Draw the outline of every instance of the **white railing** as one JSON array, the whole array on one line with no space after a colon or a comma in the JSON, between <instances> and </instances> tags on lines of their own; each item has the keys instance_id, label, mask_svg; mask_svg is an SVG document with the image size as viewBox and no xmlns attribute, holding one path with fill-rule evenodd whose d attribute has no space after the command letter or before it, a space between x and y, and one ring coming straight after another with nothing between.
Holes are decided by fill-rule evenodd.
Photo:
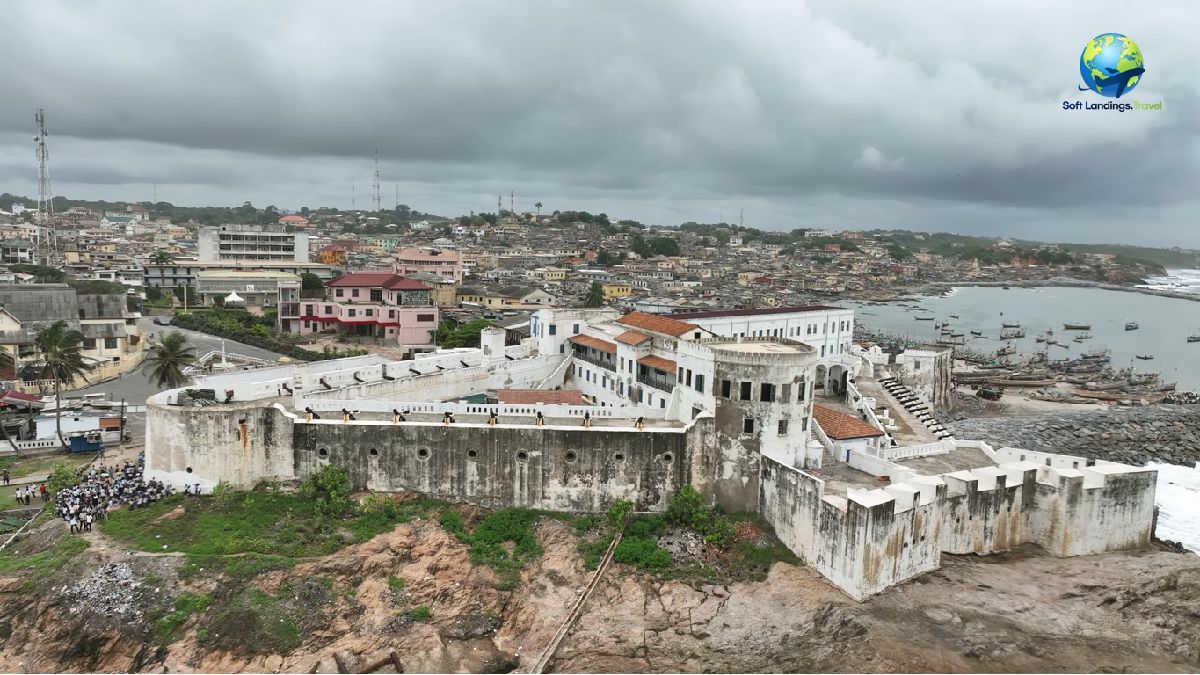
<instances>
[{"instance_id":1,"label":"white railing","mask_svg":"<svg viewBox=\"0 0 1200 675\"><path fill-rule=\"evenodd\" d=\"M390 413L395 410L419 413L443 414L448 411L456 415L467 414L489 416L494 411L498 417L513 416L535 417L539 411L546 417L582 418L586 415L598 419L634 419L641 417L647 420L660 420L665 418L664 410L639 407L613 407L579 406L559 404L485 404L454 402L417 402L366 400L360 399L351 401L309 398L301 396L296 398L296 405L299 410L308 407L318 412L340 411L344 409L360 412L377 412Z\"/></svg>"},{"instance_id":2,"label":"white railing","mask_svg":"<svg viewBox=\"0 0 1200 675\"><path fill-rule=\"evenodd\" d=\"M841 460L837 453L836 448L832 440L828 437L814 417L812 421L811 427L817 440L822 444L827 451L837 459Z\"/></svg>"},{"instance_id":3,"label":"white railing","mask_svg":"<svg viewBox=\"0 0 1200 675\"><path fill-rule=\"evenodd\" d=\"M210 374L218 374L225 371L218 368L223 362L228 364L231 370L243 370L245 366L260 368L280 365L277 361L214 350L194 359L195 365L189 366L183 369L183 373L190 376L197 373ZM203 365L211 359L213 360L213 370L206 370Z\"/></svg>"},{"instance_id":4,"label":"white railing","mask_svg":"<svg viewBox=\"0 0 1200 675\"><path fill-rule=\"evenodd\" d=\"M853 408L864 415L867 422L884 433L885 437L885 443L890 444L891 438L890 434L888 434L886 426L880 421L873 408L876 401L874 397L867 397L863 395L853 382L847 381L847 394L850 398L851 404Z\"/></svg>"},{"instance_id":5,"label":"white railing","mask_svg":"<svg viewBox=\"0 0 1200 675\"><path fill-rule=\"evenodd\" d=\"M565 358L554 371L535 386L534 389L545 389L556 381L560 383L565 381L565 371L573 364L574 358L569 356Z\"/></svg>"},{"instance_id":6,"label":"white railing","mask_svg":"<svg viewBox=\"0 0 1200 675\"><path fill-rule=\"evenodd\" d=\"M920 445L885 448L879 451L878 456L882 459L890 461L901 459L907 459L948 454L956 447L953 442L943 440Z\"/></svg>"}]
</instances>

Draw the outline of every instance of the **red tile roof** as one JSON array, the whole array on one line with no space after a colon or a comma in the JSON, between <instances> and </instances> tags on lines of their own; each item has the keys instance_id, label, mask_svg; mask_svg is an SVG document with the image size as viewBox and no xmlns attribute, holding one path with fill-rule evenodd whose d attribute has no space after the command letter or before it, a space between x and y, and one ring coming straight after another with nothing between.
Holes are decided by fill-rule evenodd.
<instances>
[{"instance_id":1,"label":"red tile roof","mask_svg":"<svg viewBox=\"0 0 1200 675\"><path fill-rule=\"evenodd\" d=\"M678 337L690 331L696 330L699 328L692 324L670 318L638 312L633 312L617 319L617 323L654 332L670 335Z\"/></svg>"},{"instance_id":2,"label":"red tile roof","mask_svg":"<svg viewBox=\"0 0 1200 675\"><path fill-rule=\"evenodd\" d=\"M648 355L637 360L638 363L666 372L672 374L676 373L676 362L665 358L653 355Z\"/></svg>"},{"instance_id":3,"label":"red tile roof","mask_svg":"<svg viewBox=\"0 0 1200 675\"><path fill-rule=\"evenodd\" d=\"M769 315L826 310L843 309L838 307L823 305L808 305L804 306L723 310L673 313L667 316L674 319L691 319Z\"/></svg>"},{"instance_id":4,"label":"red tile roof","mask_svg":"<svg viewBox=\"0 0 1200 675\"><path fill-rule=\"evenodd\" d=\"M829 438L837 440L845 440L883 436L884 432L856 417L825 406L814 404L813 409L813 418Z\"/></svg>"},{"instance_id":5,"label":"red tile roof","mask_svg":"<svg viewBox=\"0 0 1200 675\"><path fill-rule=\"evenodd\" d=\"M502 404L550 404L583 405L582 393L577 390L541 390L507 389L497 391L497 400Z\"/></svg>"},{"instance_id":6,"label":"red tile roof","mask_svg":"<svg viewBox=\"0 0 1200 675\"><path fill-rule=\"evenodd\" d=\"M428 290L428 286L416 280L411 279L389 272L357 272L345 274L326 283L328 287L375 287L393 290Z\"/></svg>"},{"instance_id":7,"label":"red tile roof","mask_svg":"<svg viewBox=\"0 0 1200 675\"><path fill-rule=\"evenodd\" d=\"M602 352L616 354L616 344L586 335L577 335L569 338L569 341L581 345L594 348Z\"/></svg>"},{"instance_id":8,"label":"red tile roof","mask_svg":"<svg viewBox=\"0 0 1200 675\"><path fill-rule=\"evenodd\" d=\"M624 332L615 338L619 342L629 345L637 345L651 339L650 336L631 330L629 330Z\"/></svg>"}]
</instances>

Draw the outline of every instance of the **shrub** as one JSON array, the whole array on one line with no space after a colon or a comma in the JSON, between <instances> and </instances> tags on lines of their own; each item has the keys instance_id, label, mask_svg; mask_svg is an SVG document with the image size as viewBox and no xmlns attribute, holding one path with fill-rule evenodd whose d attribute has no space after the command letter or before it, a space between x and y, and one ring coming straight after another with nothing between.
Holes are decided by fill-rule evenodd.
<instances>
[{"instance_id":1,"label":"shrub","mask_svg":"<svg viewBox=\"0 0 1200 675\"><path fill-rule=\"evenodd\" d=\"M636 565L649 569L661 569L671 564L672 560L670 553L661 547L652 539L646 538L625 536L614 550L613 561Z\"/></svg>"},{"instance_id":2,"label":"shrub","mask_svg":"<svg viewBox=\"0 0 1200 675\"><path fill-rule=\"evenodd\" d=\"M50 494L56 495L61 491L73 487L79 483L80 477L80 469L75 465L68 462L61 462L54 464L48 478L47 485Z\"/></svg>"},{"instance_id":3,"label":"shrub","mask_svg":"<svg viewBox=\"0 0 1200 675\"><path fill-rule=\"evenodd\" d=\"M582 534L589 532L595 529L599 526L600 522L599 518L594 515L585 515L576 519L574 525L577 533Z\"/></svg>"},{"instance_id":4,"label":"shrub","mask_svg":"<svg viewBox=\"0 0 1200 675\"><path fill-rule=\"evenodd\" d=\"M348 479L345 469L331 465L326 465L306 479L301 488L301 495L315 503L317 512L327 517L336 518L349 509L352 503L349 496Z\"/></svg>"},{"instance_id":5,"label":"shrub","mask_svg":"<svg viewBox=\"0 0 1200 675\"><path fill-rule=\"evenodd\" d=\"M431 612L428 606L421 605L411 608L405 613L408 618L414 621L428 621L431 617Z\"/></svg>"},{"instance_id":6,"label":"shrub","mask_svg":"<svg viewBox=\"0 0 1200 675\"><path fill-rule=\"evenodd\" d=\"M623 527L627 518L632 513L633 505L630 501L618 498L608 510L606 514L606 524L609 530L615 532L620 531Z\"/></svg>"},{"instance_id":7,"label":"shrub","mask_svg":"<svg viewBox=\"0 0 1200 675\"><path fill-rule=\"evenodd\" d=\"M405 580L394 575L389 575L388 582L388 587L394 590L399 590L405 587Z\"/></svg>"}]
</instances>

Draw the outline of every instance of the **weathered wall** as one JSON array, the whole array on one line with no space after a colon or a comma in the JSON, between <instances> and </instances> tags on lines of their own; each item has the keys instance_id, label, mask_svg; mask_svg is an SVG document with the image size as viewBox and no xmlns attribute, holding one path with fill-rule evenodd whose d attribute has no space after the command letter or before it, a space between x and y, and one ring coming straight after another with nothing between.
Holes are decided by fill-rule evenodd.
<instances>
[{"instance_id":1,"label":"weathered wall","mask_svg":"<svg viewBox=\"0 0 1200 675\"><path fill-rule=\"evenodd\" d=\"M1152 540L1154 499L1157 471L1112 464L1107 464L1079 470L1044 468L1038 469L1036 530L1042 546L1053 555L1064 556L1085 555L1107 551L1148 547Z\"/></svg>"},{"instance_id":2,"label":"weathered wall","mask_svg":"<svg viewBox=\"0 0 1200 675\"><path fill-rule=\"evenodd\" d=\"M824 482L808 474L763 457L760 506L762 515L789 549L851 597L860 601L906 579L937 568L939 563L937 502L925 503L919 490L908 494L909 503L897 506L896 494L886 499L873 494L846 500L824 497Z\"/></svg>"},{"instance_id":3,"label":"weathered wall","mask_svg":"<svg viewBox=\"0 0 1200 675\"><path fill-rule=\"evenodd\" d=\"M222 480L238 488L251 488L263 479L289 479L294 477L292 444L293 417L278 407L253 402L199 407L168 406L160 400L166 394L160 394L148 399L145 453L147 477L160 479L177 486L199 483L206 492Z\"/></svg>"},{"instance_id":4,"label":"weathered wall","mask_svg":"<svg viewBox=\"0 0 1200 675\"><path fill-rule=\"evenodd\" d=\"M319 420L295 425L295 473L302 478L328 463L346 468L353 488L385 491L416 490L437 498L461 499L489 507L522 506L565 511L602 511L619 497L633 501L639 511L664 511L669 496L688 479L690 447L700 435L693 430L586 430L580 427L455 425L373 422L340 423L336 421Z\"/></svg>"},{"instance_id":5,"label":"weathered wall","mask_svg":"<svg viewBox=\"0 0 1200 675\"><path fill-rule=\"evenodd\" d=\"M436 362L406 361L388 364L387 371L394 380L384 380L380 366L360 369L360 377L368 382L358 383L353 380L353 372L324 375L324 380L334 389L325 389L317 377L306 377L304 391L305 396L335 399L381 399L399 401L437 401L457 398L498 388L533 388L553 373L565 357L560 355L527 358L518 362L504 361L502 365L473 365L464 368L461 362L478 362L478 356L455 360L442 366L446 370L438 370ZM416 370L420 375L414 374L410 369Z\"/></svg>"}]
</instances>

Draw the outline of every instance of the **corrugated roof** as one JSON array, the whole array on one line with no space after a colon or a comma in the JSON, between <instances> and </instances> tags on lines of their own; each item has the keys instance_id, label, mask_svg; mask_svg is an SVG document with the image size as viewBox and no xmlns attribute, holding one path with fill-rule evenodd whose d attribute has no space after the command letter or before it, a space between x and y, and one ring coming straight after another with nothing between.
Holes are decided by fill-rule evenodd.
<instances>
[{"instance_id":1,"label":"corrugated roof","mask_svg":"<svg viewBox=\"0 0 1200 675\"><path fill-rule=\"evenodd\" d=\"M582 393L577 390L529 390L507 389L497 391L497 400L502 404L550 404L583 405Z\"/></svg>"},{"instance_id":2,"label":"corrugated roof","mask_svg":"<svg viewBox=\"0 0 1200 675\"><path fill-rule=\"evenodd\" d=\"M429 290L428 286L416 280L411 279L389 272L358 272L346 274L327 282L326 286L333 287L378 287L393 290Z\"/></svg>"},{"instance_id":3,"label":"corrugated roof","mask_svg":"<svg viewBox=\"0 0 1200 675\"><path fill-rule=\"evenodd\" d=\"M844 309L835 306L819 305L801 306L722 310L673 313L667 316L676 319L691 319L769 315L815 311Z\"/></svg>"},{"instance_id":4,"label":"corrugated roof","mask_svg":"<svg viewBox=\"0 0 1200 675\"><path fill-rule=\"evenodd\" d=\"M615 354L617 349L615 344L604 340L586 335L577 335L569 338L569 341L581 345L594 348L602 352Z\"/></svg>"},{"instance_id":5,"label":"corrugated roof","mask_svg":"<svg viewBox=\"0 0 1200 675\"><path fill-rule=\"evenodd\" d=\"M695 325L674 319L637 312L633 312L617 319L617 323L654 332L670 335L677 337L690 331L699 329Z\"/></svg>"},{"instance_id":6,"label":"corrugated roof","mask_svg":"<svg viewBox=\"0 0 1200 675\"><path fill-rule=\"evenodd\" d=\"M637 345L651 339L650 336L644 334L633 330L628 330L619 335L615 339L619 342L629 345Z\"/></svg>"},{"instance_id":7,"label":"corrugated roof","mask_svg":"<svg viewBox=\"0 0 1200 675\"><path fill-rule=\"evenodd\" d=\"M675 373L677 365L675 361L653 355L648 355L637 360L638 363L669 373Z\"/></svg>"},{"instance_id":8,"label":"corrugated roof","mask_svg":"<svg viewBox=\"0 0 1200 675\"><path fill-rule=\"evenodd\" d=\"M882 436L884 432L856 417L825 406L814 404L813 409L813 418L829 438L837 440L844 440Z\"/></svg>"}]
</instances>

